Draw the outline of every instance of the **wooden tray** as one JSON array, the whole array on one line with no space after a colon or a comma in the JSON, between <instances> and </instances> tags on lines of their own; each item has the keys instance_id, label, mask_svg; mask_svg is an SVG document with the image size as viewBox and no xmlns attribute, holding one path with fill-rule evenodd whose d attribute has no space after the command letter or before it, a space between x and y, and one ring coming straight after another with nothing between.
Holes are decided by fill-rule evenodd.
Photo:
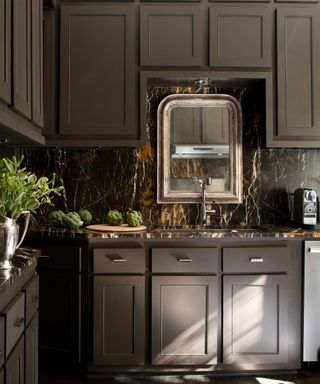
<instances>
[{"instance_id":1,"label":"wooden tray","mask_svg":"<svg viewBox=\"0 0 320 384\"><path fill-rule=\"evenodd\" d=\"M146 230L146 226L141 225L134 227L130 227L126 224L123 224L119 226L113 226L101 224L97 224L95 225L90 225L86 227L87 229L92 230L98 231L113 232L137 232L144 231Z\"/></svg>"}]
</instances>

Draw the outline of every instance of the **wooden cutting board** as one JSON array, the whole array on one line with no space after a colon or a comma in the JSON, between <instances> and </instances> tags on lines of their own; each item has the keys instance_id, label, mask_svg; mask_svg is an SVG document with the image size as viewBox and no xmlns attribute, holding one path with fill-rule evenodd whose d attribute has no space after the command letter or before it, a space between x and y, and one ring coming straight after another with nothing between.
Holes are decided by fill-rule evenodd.
<instances>
[{"instance_id":1,"label":"wooden cutting board","mask_svg":"<svg viewBox=\"0 0 320 384\"><path fill-rule=\"evenodd\" d=\"M90 225L86 227L87 229L92 230L98 231L113 232L133 232L142 231L146 230L146 226L141 225L134 227L130 227L126 224L123 224L119 226L113 226L101 224L97 224L95 225Z\"/></svg>"}]
</instances>

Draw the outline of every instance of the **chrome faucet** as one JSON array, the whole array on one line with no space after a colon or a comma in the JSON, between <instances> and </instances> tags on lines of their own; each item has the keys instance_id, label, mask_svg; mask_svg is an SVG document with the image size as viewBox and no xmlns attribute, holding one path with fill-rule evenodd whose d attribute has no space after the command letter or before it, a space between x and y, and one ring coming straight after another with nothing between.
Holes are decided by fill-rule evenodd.
<instances>
[{"instance_id":1,"label":"chrome faucet","mask_svg":"<svg viewBox=\"0 0 320 384\"><path fill-rule=\"evenodd\" d=\"M206 225L207 221L207 216L209 215L213 215L217 212L216 211L211 209L207 209L206 204L206 193L207 185L211 185L212 183L212 178L210 177L202 179L198 178L199 177L195 177L191 180L193 184L199 184L201 188L201 199L202 197L200 214L201 218L201 223Z\"/></svg>"}]
</instances>

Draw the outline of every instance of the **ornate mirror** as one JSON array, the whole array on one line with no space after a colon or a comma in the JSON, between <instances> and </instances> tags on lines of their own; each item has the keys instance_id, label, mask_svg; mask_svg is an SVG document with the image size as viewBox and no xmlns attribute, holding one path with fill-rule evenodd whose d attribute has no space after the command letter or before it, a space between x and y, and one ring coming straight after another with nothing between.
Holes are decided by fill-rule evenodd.
<instances>
[{"instance_id":1,"label":"ornate mirror","mask_svg":"<svg viewBox=\"0 0 320 384\"><path fill-rule=\"evenodd\" d=\"M157 140L158 171L157 180L157 202L162 203L198 203L200 199L199 185L193 183L193 178L212 178L212 184L207 187L207 198L218 203L242 203L242 116L240 104L233 96L221 94L172 94L163 99L159 105L157 121L158 125Z\"/></svg>"}]
</instances>

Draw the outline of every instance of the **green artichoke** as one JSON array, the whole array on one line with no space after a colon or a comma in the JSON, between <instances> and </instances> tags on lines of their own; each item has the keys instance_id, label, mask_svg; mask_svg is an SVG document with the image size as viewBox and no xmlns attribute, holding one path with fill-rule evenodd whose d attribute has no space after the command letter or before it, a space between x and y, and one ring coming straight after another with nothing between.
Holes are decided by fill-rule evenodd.
<instances>
[{"instance_id":1,"label":"green artichoke","mask_svg":"<svg viewBox=\"0 0 320 384\"><path fill-rule=\"evenodd\" d=\"M75 229L77 229L83 225L83 222L80 217L78 213L74 212L70 212L66 214L65 214L63 218L63 223L66 228Z\"/></svg>"},{"instance_id":2,"label":"green artichoke","mask_svg":"<svg viewBox=\"0 0 320 384\"><path fill-rule=\"evenodd\" d=\"M122 213L116 210L111 210L107 213L106 218L106 223L112 226L117 226L122 224L123 222L123 218Z\"/></svg>"},{"instance_id":3,"label":"green artichoke","mask_svg":"<svg viewBox=\"0 0 320 384\"><path fill-rule=\"evenodd\" d=\"M83 221L84 225L88 225L91 224L92 220L92 214L87 209L83 209L78 212L78 213L82 221Z\"/></svg>"},{"instance_id":4,"label":"green artichoke","mask_svg":"<svg viewBox=\"0 0 320 384\"><path fill-rule=\"evenodd\" d=\"M55 210L50 213L48 217L49 223L50 225L58 227L63 227L63 219L65 215L65 214L63 211L59 210Z\"/></svg>"},{"instance_id":5,"label":"green artichoke","mask_svg":"<svg viewBox=\"0 0 320 384\"><path fill-rule=\"evenodd\" d=\"M129 210L126 214L126 221L129 227L136 227L142 224L142 215L140 211L133 210Z\"/></svg>"}]
</instances>

